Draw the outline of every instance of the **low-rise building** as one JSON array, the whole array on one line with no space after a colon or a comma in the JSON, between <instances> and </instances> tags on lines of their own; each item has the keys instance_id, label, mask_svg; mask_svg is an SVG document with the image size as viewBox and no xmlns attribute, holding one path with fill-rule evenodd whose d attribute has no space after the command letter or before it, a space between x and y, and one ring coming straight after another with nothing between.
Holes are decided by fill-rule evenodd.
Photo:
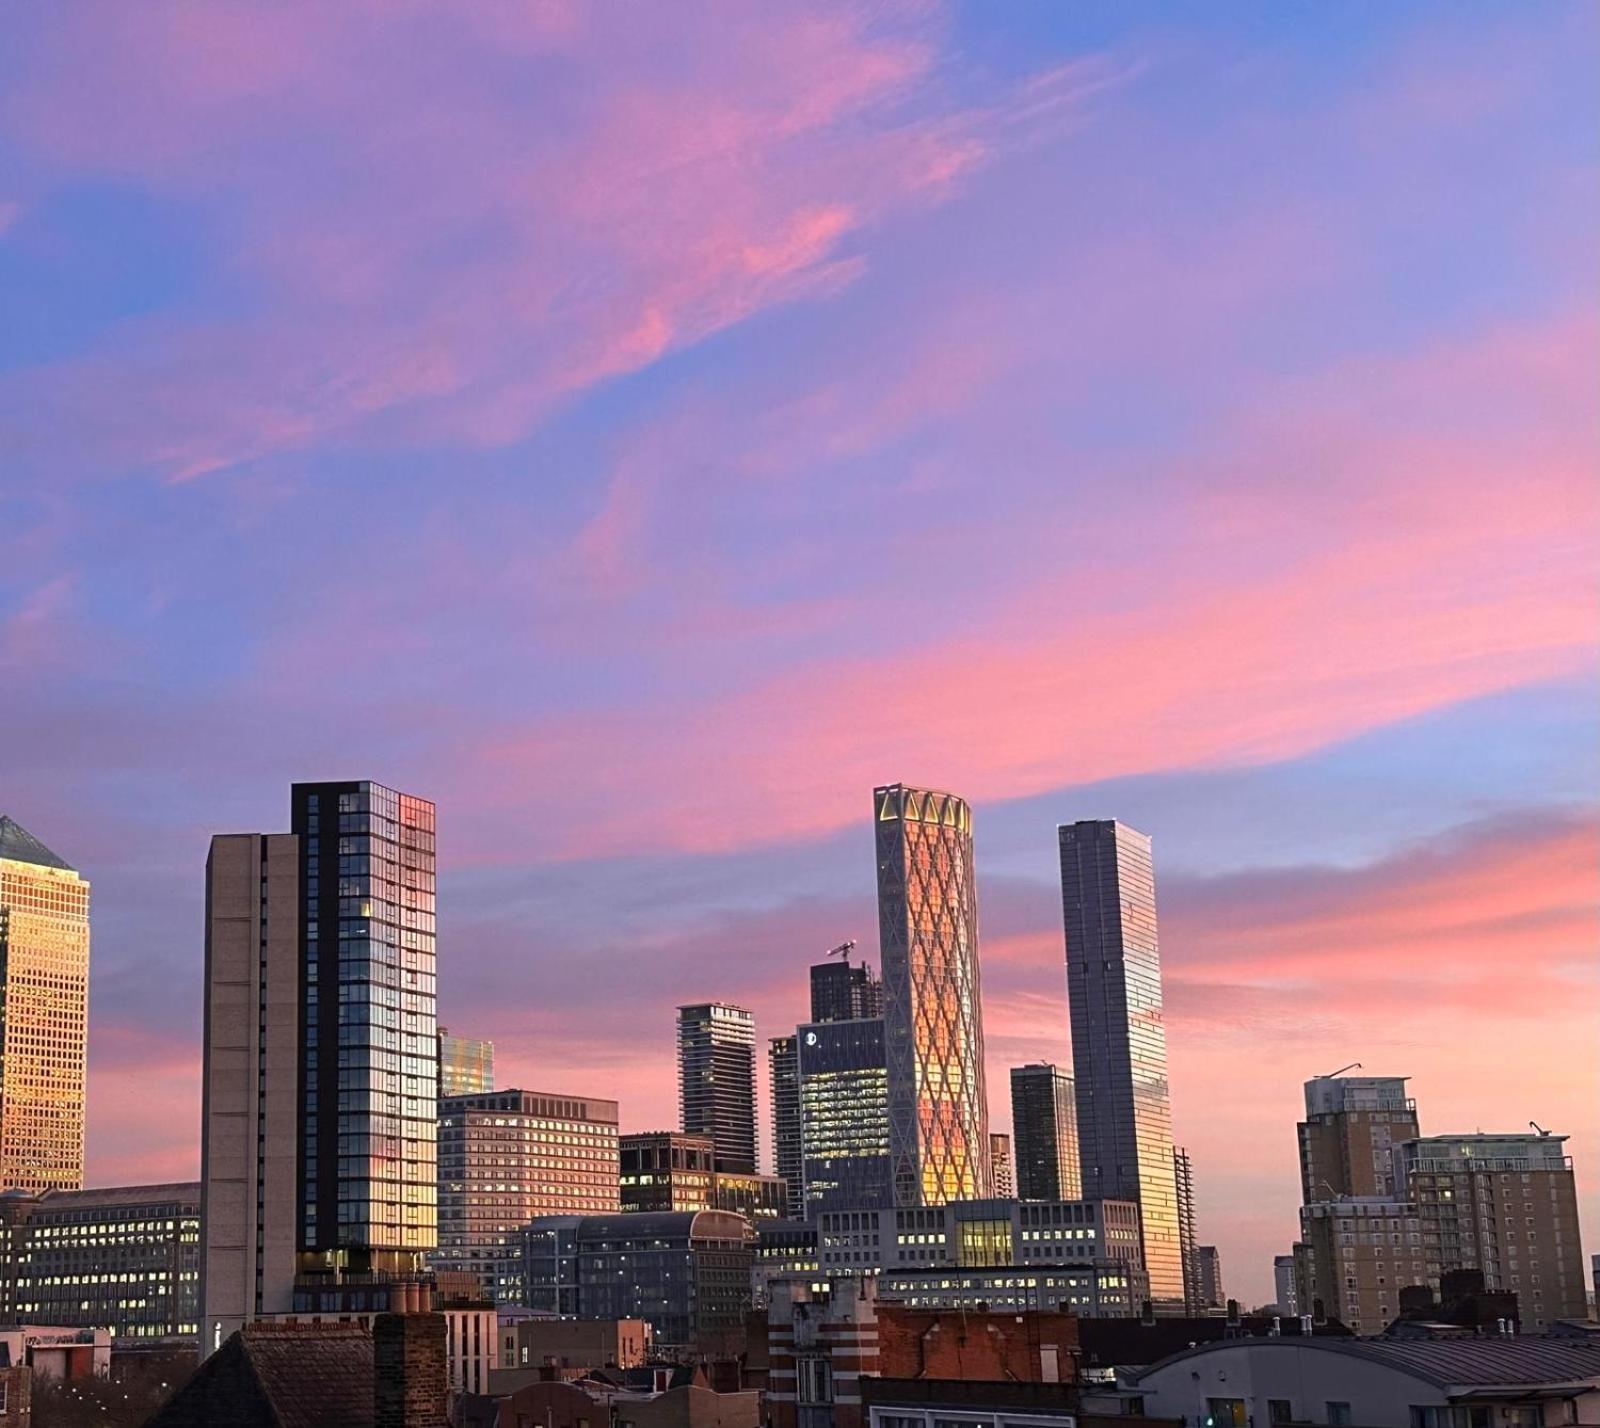
<instances>
[{"instance_id":1,"label":"low-rise building","mask_svg":"<svg viewBox=\"0 0 1600 1428\"><path fill-rule=\"evenodd\" d=\"M501 1368L583 1370L606 1368L631 1368L647 1362L651 1354L653 1336L650 1324L642 1319L610 1320L574 1320L527 1316L502 1329L510 1335L509 1353L502 1351Z\"/></svg>"},{"instance_id":2,"label":"low-rise building","mask_svg":"<svg viewBox=\"0 0 1600 1428\"><path fill-rule=\"evenodd\" d=\"M528 1308L583 1319L645 1319L661 1352L711 1348L731 1336L743 1335L744 1316L751 1303L755 1236L744 1216L717 1210L535 1219L520 1232Z\"/></svg>"},{"instance_id":3,"label":"low-rise building","mask_svg":"<svg viewBox=\"0 0 1600 1428\"><path fill-rule=\"evenodd\" d=\"M709 1137L676 1132L644 1132L622 1136L619 1145L619 1205L623 1213L687 1212L713 1208L741 1214L752 1221L785 1218L789 1202L789 1188L784 1178L751 1172L716 1171L713 1142Z\"/></svg>"},{"instance_id":4,"label":"low-rise building","mask_svg":"<svg viewBox=\"0 0 1600 1428\"><path fill-rule=\"evenodd\" d=\"M759 1222L755 1227L756 1239L752 1272L753 1300L756 1308L767 1305L769 1285L775 1280L794 1278L815 1281L819 1276L817 1226L808 1223L780 1220Z\"/></svg>"},{"instance_id":5,"label":"low-rise building","mask_svg":"<svg viewBox=\"0 0 1600 1428\"><path fill-rule=\"evenodd\" d=\"M44 1323L66 1327L106 1329L114 1340L137 1343L198 1336L200 1187L196 1182L81 1190L11 1191L0 1194L0 1321Z\"/></svg>"},{"instance_id":6,"label":"low-rise building","mask_svg":"<svg viewBox=\"0 0 1600 1428\"><path fill-rule=\"evenodd\" d=\"M1324 1338L1315 1335L1226 1340L1185 1350L1147 1368L1123 1375L1123 1387L1141 1396L1146 1413L1224 1428L1279 1424L1353 1424L1368 1428L1491 1428L1600 1422L1600 1345L1577 1339L1514 1337L1455 1339Z\"/></svg>"},{"instance_id":7,"label":"low-rise building","mask_svg":"<svg viewBox=\"0 0 1600 1428\"><path fill-rule=\"evenodd\" d=\"M1148 1297L1145 1280L1121 1264L1114 1263L918 1268L887 1270L877 1278L879 1296L914 1308L955 1310L1064 1311L1084 1317L1119 1317L1137 1313L1141 1302Z\"/></svg>"}]
</instances>

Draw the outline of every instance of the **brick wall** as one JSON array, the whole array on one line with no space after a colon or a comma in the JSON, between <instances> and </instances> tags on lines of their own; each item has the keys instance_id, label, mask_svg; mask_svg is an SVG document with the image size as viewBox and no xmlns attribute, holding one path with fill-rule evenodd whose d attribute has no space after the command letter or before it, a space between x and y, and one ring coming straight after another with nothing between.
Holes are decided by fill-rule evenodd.
<instances>
[{"instance_id":1,"label":"brick wall","mask_svg":"<svg viewBox=\"0 0 1600 1428\"><path fill-rule=\"evenodd\" d=\"M448 1388L445 1348L445 1321L443 1315L426 1313L376 1315L372 1326L374 1365L374 1428L447 1428Z\"/></svg>"},{"instance_id":2,"label":"brick wall","mask_svg":"<svg viewBox=\"0 0 1600 1428\"><path fill-rule=\"evenodd\" d=\"M1073 1315L1053 1311L999 1312L922 1311L885 1303L879 1305L877 1331L880 1372L886 1378L963 1379L983 1381L1075 1382L1078 1353L1078 1323Z\"/></svg>"}]
</instances>

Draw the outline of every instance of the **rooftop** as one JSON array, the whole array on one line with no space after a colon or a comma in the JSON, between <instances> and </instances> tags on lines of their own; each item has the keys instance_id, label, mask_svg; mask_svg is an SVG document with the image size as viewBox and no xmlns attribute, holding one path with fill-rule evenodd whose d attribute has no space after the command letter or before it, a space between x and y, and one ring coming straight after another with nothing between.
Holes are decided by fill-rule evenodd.
<instances>
[{"instance_id":1,"label":"rooftop","mask_svg":"<svg viewBox=\"0 0 1600 1428\"><path fill-rule=\"evenodd\" d=\"M1440 1388L1522 1388L1600 1380L1600 1345L1574 1338L1356 1339L1283 1337L1261 1339L1227 1340L1182 1351L1129 1376L1135 1383L1168 1364L1190 1357L1243 1347L1273 1351L1317 1351L1341 1354L1390 1367Z\"/></svg>"},{"instance_id":2,"label":"rooftop","mask_svg":"<svg viewBox=\"0 0 1600 1428\"><path fill-rule=\"evenodd\" d=\"M7 815L0 814L0 859L69 871L77 871Z\"/></svg>"}]
</instances>

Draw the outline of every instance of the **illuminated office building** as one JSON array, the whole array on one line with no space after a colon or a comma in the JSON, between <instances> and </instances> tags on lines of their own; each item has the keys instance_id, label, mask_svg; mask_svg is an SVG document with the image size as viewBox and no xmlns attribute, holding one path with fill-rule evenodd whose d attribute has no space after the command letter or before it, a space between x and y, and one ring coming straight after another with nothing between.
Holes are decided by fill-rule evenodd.
<instances>
[{"instance_id":1,"label":"illuminated office building","mask_svg":"<svg viewBox=\"0 0 1600 1428\"><path fill-rule=\"evenodd\" d=\"M0 1195L0 1322L108 1330L117 1344L179 1339L192 1342L199 1328L200 1185L189 1183Z\"/></svg>"},{"instance_id":2,"label":"illuminated office building","mask_svg":"<svg viewBox=\"0 0 1600 1428\"><path fill-rule=\"evenodd\" d=\"M786 1181L786 1218L799 1219L803 1217L803 1175L802 1136L797 1037L791 1035L772 1038L769 1043L769 1079L772 1107L773 1145L773 1163L776 1173Z\"/></svg>"},{"instance_id":3,"label":"illuminated office building","mask_svg":"<svg viewBox=\"0 0 1600 1428\"><path fill-rule=\"evenodd\" d=\"M714 1148L710 1138L673 1132L644 1132L625 1135L620 1138L620 1208L623 1213L651 1213L713 1209L743 1214L750 1221L782 1219L788 1214L787 1183L780 1176L715 1170Z\"/></svg>"},{"instance_id":4,"label":"illuminated office building","mask_svg":"<svg viewBox=\"0 0 1600 1428\"><path fill-rule=\"evenodd\" d=\"M435 1017L434 810L432 803L366 781L293 785L290 834L238 834L213 837L207 868L205 1027L202 1154L202 1347L209 1352L245 1320L269 1313L379 1311L409 1295L436 1243L438 1042Z\"/></svg>"},{"instance_id":5,"label":"illuminated office building","mask_svg":"<svg viewBox=\"0 0 1600 1428\"><path fill-rule=\"evenodd\" d=\"M1074 1088L1071 1076L1049 1063L1033 1063L1010 1071L1013 1135L1013 1153L1018 1195L1025 1200L1076 1200L1081 1195Z\"/></svg>"},{"instance_id":6,"label":"illuminated office building","mask_svg":"<svg viewBox=\"0 0 1600 1428\"><path fill-rule=\"evenodd\" d=\"M494 1091L494 1046L492 1041L451 1035L445 1027L438 1030L439 1056L439 1098L482 1094Z\"/></svg>"},{"instance_id":7,"label":"illuminated office building","mask_svg":"<svg viewBox=\"0 0 1600 1428\"><path fill-rule=\"evenodd\" d=\"M967 803L953 795L895 784L873 790L880 940L883 979L893 1187L896 1204L910 1206L986 1196L991 1189L971 814Z\"/></svg>"},{"instance_id":8,"label":"illuminated office building","mask_svg":"<svg viewBox=\"0 0 1600 1428\"><path fill-rule=\"evenodd\" d=\"M0 1063L0 1188L31 1192L80 1188L83 1179L89 938L90 884L63 860L9 817L0 816Z\"/></svg>"},{"instance_id":9,"label":"illuminated office building","mask_svg":"<svg viewBox=\"0 0 1600 1428\"><path fill-rule=\"evenodd\" d=\"M677 1012L681 1129L686 1134L707 1136L713 1141L716 1170L747 1174L757 1172L754 1019L748 1010L722 1002L680 1006Z\"/></svg>"},{"instance_id":10,"label":"illuminated office building","mask_svg":"<svg viewBox=\"0 0 1600 1428\"><path fill-rule=\"evenodd\" d=\"M1180 1313L1185 1289L1174 1162L1151 841L1149 837L1113 820L1090 820L1058 828L1082 1191L1084 1197L1132 1200L1141 1206L1145 1263L1157 1311Z\"/></svg>"},{"instance_id":11,"label":"illuminated office building","mask_svg":"<svg viewBox=\"0 0 1600 1428\"><path fill-rule=\"evenodd\" d=\"M883 1019L812 1023L797 1029L799 1086L805 1218L810 1219L822 1210L835 1208L876 1209L893 1204L888 1091Z\"/></svg>"},{"instance_id":12,"label":"illuminated office building","mask_svg":"<svg viewBox=\"0 0 1600 1428\"><path fill-rule=\"evenodd\" d=\"M497 1303L521 1302L521 1247L516 1233L531 1219L549 1215L614 1213L620 1210L618 1104L612 1100L532 1091L510 1090L439 1099L439 1249L431 1261L435 1268L475 1274L486 1297Z\"/></svg>"}]
</instances>

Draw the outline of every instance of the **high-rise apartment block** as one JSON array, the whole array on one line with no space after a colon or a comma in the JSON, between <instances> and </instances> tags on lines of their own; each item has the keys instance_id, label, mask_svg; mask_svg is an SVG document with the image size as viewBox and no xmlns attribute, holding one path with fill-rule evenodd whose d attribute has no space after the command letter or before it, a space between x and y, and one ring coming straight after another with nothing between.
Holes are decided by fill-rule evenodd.
<instances>
[{"instance_id":1,"label":"high-rise apartment block","mask_svg":"<svg viewBox=\"0 0 1600 1428\"><path fill-rule=\"evenodd\" d=\"M1016 1195L1011 1136L1002 1133L990 1132L990 1156L992 1193L995 1198L1005 1200L1013 1199Z\"/></svg>"},{"instance_id":2,"label":"high-rise apartment block","mask_svg":"<svg viewBox=\"0 0 1600 1428\"><path fill-rule=\"evenodd\" d=\"M1296 1257L1292 1254L1275 1256L1273 1261L1274 1299L1276 1308L1280 1315L1296 1317L1300 1312L1297 1288Z\"/></svg>"},{"instance_id":3,"label":"high-rise apartment block","mask_svg":"<svg viewBox=\"0 0 1600 1428\"><path fill-rule=\"evenodd\" d=\"M748 1174L756 1173L756 1106L753 1016L747 1009L723 1003L684 1005L677 1010L681 1127L684 1134L709 1136L713 1143L716 1169Z\"/></svg>"},{"instance_id":4,"label":"high-rise apartment block","mask_svg":"<svg viewBox=\"0 0 1600 1428\"><path fill-rule=\"evenodd\" d=\"M0 1105L0 1188L31 1192L83 1186L88 978L90 946L90 884L77 871L9 817L0 816Z\"/></svg>"},{"instance_id":5,"label":"high-rise apartment block","mask_svg":"<svg viewBox=\"0 0 1600 1428\"><path fill-rule=\"evenodd\" d=\"M431 1263L437 1268L476 1275L483 1292L493 1303L519 1303L521 1290L521 1250L517 1232L532 1218L549 1215L614 1213L620 1210L618 1108L616 1101L535 1091L510 1090L439 1098L439 1248Z\"/></svg>"},{"instance_id":6,"label":"high-rise apartment block","mask_svg":"<svg viewBox=\"0 0 1600 1428\"><path fill-rule=\"evenodd\" d=\"M864 1210L881 1208L893 1203L889 1094L883 1018L808 1023L797 1030L798 1076L802 1133L803 1214L808 1220L823 1209L852 1208Z\"/></svg>"},{"instance_id":7,"label":"high-rise apartment block","mask_svg":"<svg viewBox=\"0 0 1600 1428\"><path fill-rule=\"evenodd\" d=\"M293 785L290 834L224 834L213 839L207 866L205 1025L202 1148L202 1343L208 1352L246 1319L289 1311L382 1310L396 1287L414 1284L436 1243L438 1042L435 1016L434 805L365 781Z\"/></svg>"},{"instance_id":8,"label":"high-rise apartment block","mask_svg":"<svg viewBox=\"0 0 1600 1428\"><path fill-rule=\"evenodd\" d=\"M1526 1134L1439 1136L1411 1139L1396 1146L1395 1163L1405 1198L1415 1206L1428 1254L1442 1269L1480 1269L1486 1290L1515 1292L1524 1332L1543 1332L1560 1319L1588 1317L1573 1165L1564 1150L1564 1135Z\"/></svg>"},{"instance_id":9,"label":"high-rise apartment block","mask_svg":"<svg viewBox=\"0 0 1600 1428\"><path fill-rule=\"evenodd\" d=\"M829 961L811 966L810 974L811 1022L865 1019L882 1016L884 1012L884 987L865 962L858 965L845 961Z\"/></svg>"},{"instance_id":10,"label":"high-rise apartment block","mask_svg":"<svg viewBox=\"0 0 1600 1428\"><path fill-rule=\"evenodd\" d=\"M990 1175L971 811L963 800L950 794L895 784L874 789L874 816L894 1195L897 1204L912 1206L987 1196Z\"/></svg>"},{"instance_id":11,"label":"high-rise apartment block","mask_svg":"<svg viewBox=\"0 0 1600 1428\"><path fill-rule=\"evenodd\" d=\"M1173 1160L1178 1216L1179 1239L1183 1270L1184 1298L1187 1314L1198 1314L1206 1306L1201 1290L1201 1270L1198 1256L1192 1164L1185 1147L1173 1147Z\"/></svg>"},{"instance_id":12,"label":"high-rise apartment block","mask_svg":"<svg viewBox=\"0 0 1600 1428\"><path fill-rule=\"evenodd\" d=\"M486 1093L495 1090L493 1041L451 1035L446 1028L441 1027L438 1032L439 1052L439 1094L441 1098Z\"/></svg>"},{"instance_id":13,"label":"high-rise apartment block","mask_svg":"<svg viewBox=\"0 0 1600 1428\"><path fill-rule=\"evenodd\" d=\"M1025 1200L1077 1200L1081 1194L1074 1085L1071 1076L1051 1063L1036 1063L1010 1070L1014 1162L1018 1195Z\"/></svg>"},{"instance_id":14,"label":"high-rise apartment block","mask_svg":"<svg viewBox=\"0 0 1600 1428\"><path fill-rule=\"evenodd\" d=\"M802 1133L797 1035L774 1037L769 1042L769 1081L772 1109L773 1167L786 1184L786 1217L792 1219L802 1219L804 1208Z\"/></svg>"},{"instance_id":15,"label":"high-rise apartment block","mask_svg":"<svg viewBox=\"0 0 1600 1428\"><path fill-rule=\"evenodd\" d=\"M1303 1204L1341 1197L1383 1197L1397 1194L1392 1152L1395 1144L1419 1134L1415 1102L1407 1095L1405 1077L1344 1077L1324 1076L1304 1083L1306 1118L1298 1126Z\"/></svg>"},{"instance_id":16,"label":"high-rise apartment block","mask_svg":"<svg viewBox=\"0 0 1600 1428\"><path fill-rule=\"evenodd\" d=\"M1177 1203L1151 839L1116 821L1095 819L1058 828L1082 1193L1085 1197L1135 1200L1140 1206L1150 1290L1158 1311L1172 1311L1184 1301L1183 1261Z\"/></svg>"},{"instance_id":17,"label":"high-rise apartment block","mask_svg":"<svg viewBox=\"0 0 1600 1428\"><path fill-rule=\"evenodd\" d=\"M1223 1307L1225 1303L1219 1252L1216 1246L1200 1245L1196 1250L1198 1301L1200 1311Z\"/></svg>"}]
</instances>

